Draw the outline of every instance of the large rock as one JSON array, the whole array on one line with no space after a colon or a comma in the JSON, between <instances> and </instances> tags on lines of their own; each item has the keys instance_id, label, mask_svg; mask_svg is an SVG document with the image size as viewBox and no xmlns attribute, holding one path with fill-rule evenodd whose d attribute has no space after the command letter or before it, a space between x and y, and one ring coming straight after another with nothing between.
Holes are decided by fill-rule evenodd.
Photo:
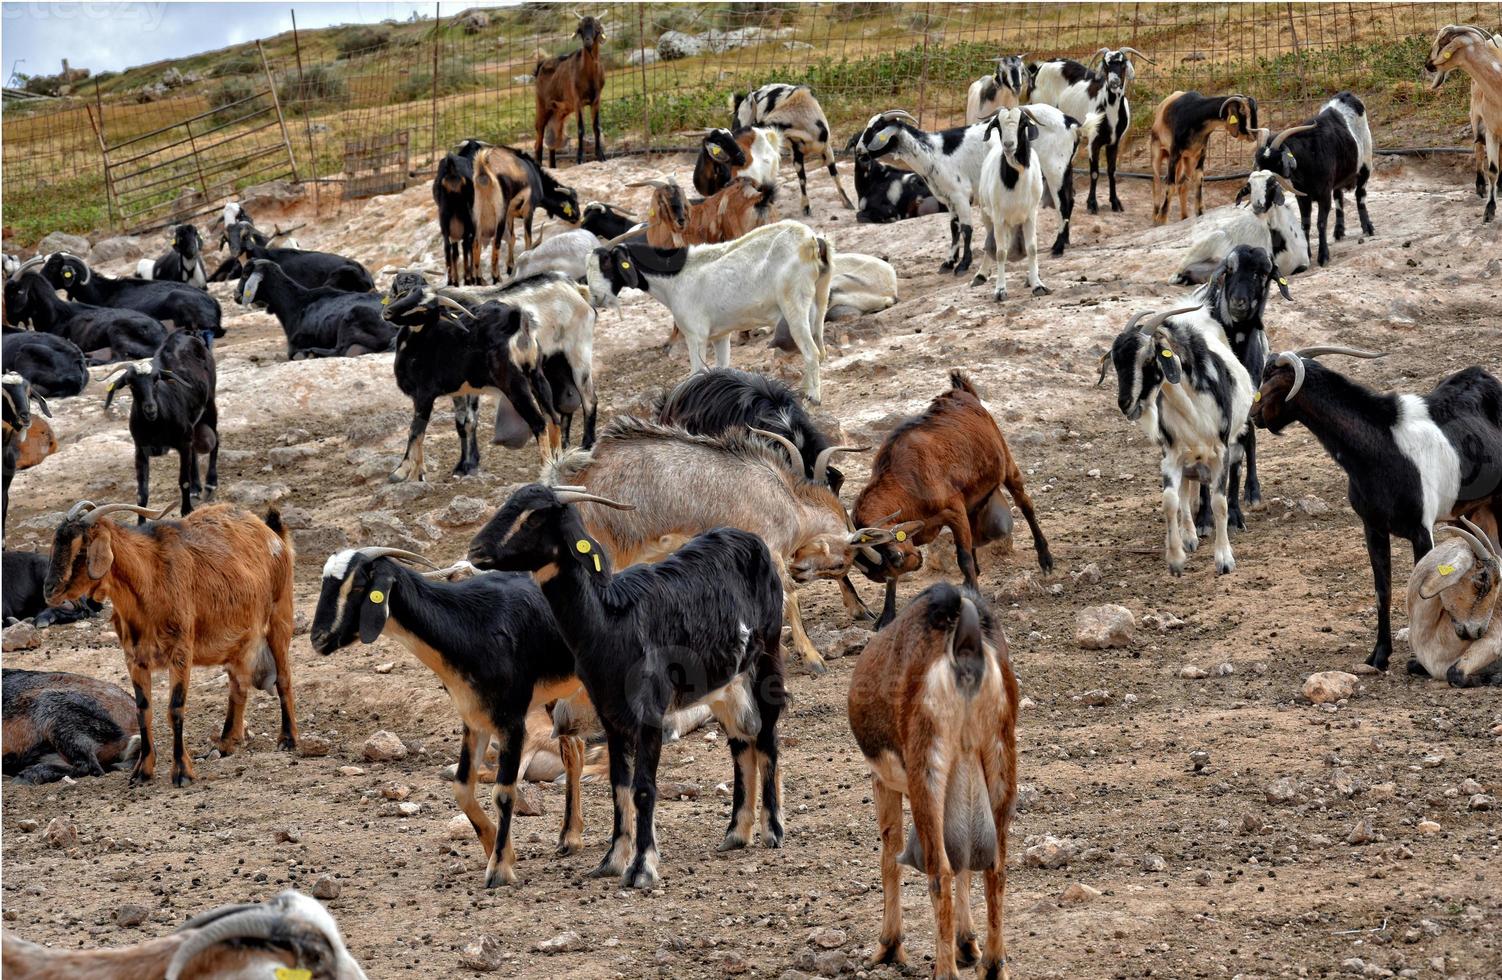
<instances>
[{"instance_id":1,"label":"large rock","mask_svg":"<svg viewBox=\"0 0 1502 980\"><path fill-rule=\"evenodd\" d=\"M657 44L657 53L661 61L671 61L701 55L708 49L708 43L700 36L688 34L670 29L661 35Z\"/></svg>"},{"instance_id":2,"label":"large rock","mask_svg":"<svg viewBox=\"0 0 1502 980\"><path fill-rule=\"evenodd\" d=\"M1024 853L1024 866L1050 869L1056 869L1066 866L1073 858L1077 850L1075 844L1068 840L1056 838L1050 835L1044 835L1034 844L1027 847Z\"/></svg>"},{"instance_id":3,"label":"large rock","mask_svg":"<svg viewBox=\"0 0 1502 980\"><path fill-rule=\"evenodd\" d=\"M91 255L91 248L87 239L80 236L59 231L55 231L45 236L38 244L37 250L40 255L60 251L65 251L87 260Z\"/></svg>"},{"instance_id":4,"label":"large rock","mask_svg":"<svg viewBox=\"0 0 1502 980\"><path fill-rule=\"evenodd\" d=\"M475 972L494 972L500 969L504 961L503 949L499 941L493 935L484 934L477 941L467 944L462 950L459 958L461 966Z\"/></svg>"},{"instance_id":5,"label":"large rock","mask_svg":"<svg viewBox=\"0 0 1502 980\"><path fill-rule=\"evenodd\" d=\"M469 10L459 18L457 23L466 34L476 34L490 26L490 16L482 10Z\"/></svg>"},{"instance_id":6,"label":"large rock","mask_svg":"<svg viewBox=\"0 0 1502 980\"><path fill-rule=\"evenodd\" d=\"M135 261L144 255L139 238L132 236L116 236L100 240L93 246L90 257L90 262L97 265L121 261Z\"/></svg>"},{"instance_id":7,"label":"large rock","mask_svg":"<svg viewBox=\"0 0 1502 980\"><path fill-rule=\"evenodd\" d=\"M247 188L240 193L240 201L247 211L256 217L258 226L262 224L263 214L268 217L277 216L303 202L307 196L307 190L303 184L282 180L275 180Z\"/></svg>"},{"instance_id":8,"label":"large rock","mask_svg":"<svg viewBox=\"0 0 1502 980\"><path fill-rule=\"evenodd\" d=\"M1302 689L1303 696L1314 704L1330 703L1351 698L1357 693L1358 679L1356 675L1341 671L1323 671L1311 675L1305 682Z\"/></svg>"},{"instance_id":9,"label":"large rock","mask_svg":"<svg viewBox=\"0 0 1502 980\"><path fill-rule=\"evenodd\" d=\"M33 649L41 645L41 634L31 623L23 621L4 629L3 638L0 642L4 652L9 652Z\"/></svg>"},{"instance_id":10,"label":"large rock","mask_svg":"<svg viewBox=\"0 0 1502 980\"><path fill-rule=\"evenodd\" d=\"M656 63L660 60L659 51L655 48L636 49L630 52L627 59L629 66L636 67L644 64L649 65Z\"/></svg>"},{"instance_id":11,"label":"large rock","mask_svg":"<svg viewBox=\"0 0 1502 980\"><path fill-rule=\"evenodd\" d=\"M369 761L391 761L403 759L408 753L407 748L398 736L388 730L379 730L367 739L362 750L363 757Z\"/></svg>"},{"instance_id":12,"label":"large rock","mask_svg":"<svg viewBox=\"0 0 1502 980\"><path fill-rule=\"evenodd\" d=\"M1108 605L1088 607L1079 611L1076 618L1076 639L1079 646L1085 649L1098 649L1121 648L1129 646L1134 638L1136 622L1132 612L1124 606Z\"/></svg>"}]
</instances>

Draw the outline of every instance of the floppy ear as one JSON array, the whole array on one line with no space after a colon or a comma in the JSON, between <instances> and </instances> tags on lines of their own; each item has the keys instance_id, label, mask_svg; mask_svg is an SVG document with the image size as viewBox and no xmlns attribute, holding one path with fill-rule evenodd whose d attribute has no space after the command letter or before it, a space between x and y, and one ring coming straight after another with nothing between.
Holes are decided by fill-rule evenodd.
<instances>
[{"instance_id":1,"label":"floppy ear","mask_svg":"<svg viewBox=\"0 0 1502 980\"><path fill-rule=\"evenodd\" d=\"M88 543L87 548L87 573L92 580L99 581L107 574L112 564L113 558L112 548L108 533L96 532Z\"/></svg>"},{"instance_id":2,"label":"floppy ear","mask_svg":"<svg viewBox=\"0 0 1502 980\"><path fill-rule=\"evenodd\" d=\"M1287 301L1291 301L1292 297L1288 287L1288 281L1286 276L1278 275L1275 270L1274 276L1280 293L1283 299Z\"/></svg>"},{"instance_id":3,"label":"floppy ear","mask_svg":"<svg viewBox=\"0 0 1502 980\"><path fill-rule=\"evenodd\" d=\"M1154 332L1152 339L1154 355L1166 381L1173 384L1179 383L1182 379L1182 374L1180 358L1174 350L1171 343L1162 331Z\"/></svg>"},{"instance_id":4,"label":"floppy ear","mask_svg":"<svg viewBox=\"0 0 1502 980\"><path fill-rule=\"evenodd\" d=\"M1468 546L1457 550L1456 557L1448 561L1443 561L1430 568L1420 583L1419 593L1422 599L1431 599L1445 589L1461 580L1471 569L1475 559L1474 553Z\"/></svg>"},{"instance_id":5,"label":"floppy ear","mask_svg":"<svg viewBox=\"0 0 1502 980\"><path fill-rule=\"evenodd\" d=\"M617 246L610 251L610 257L626 287L640 288L640 277L636 265L629 252L624 246Z\"/></svg>"},{"instance_id":6,"label":"floppy ear","mask_svg":"<svg viewBox=\"0 0 1502 980\"><path fill-rule=\"evenodd\" d=\"M1039 128L1034 122L1030 122L1026 128L1026 135L1029 142L1035 141L1039 138L1040 132Z\"/></svg>"},{"instance_id":7,"label":"floppy ear","mask_svg":"<svg viewBox=\"0 0 1502 980\"><path fill-rule=\"evenodd\" d=\"M1286 199L1280 183L1273 182L1270 196L1273 206L1279 206L1283 205Z\"/></svg>"},{"instance_id":8,"label":"floppy ear","mask_svg":"<svg viewBox=\"0 0 1502 980\"><path fill-rule=\"evenodd\" d=\"M359 614L359 637L362 643L369 644L373 643L380 637L389 614L389 598L394 576L388 572L377 575L369 591L367 592Z\"/></svg>"},{"instance_id":9,"label":"floppy ear","mask_svg":"<svg viewBox=\"0 0 1502 980\"><path fill-rule=\"evenodd\" d=\"M1250 196L1251 190L1250 183L1246 184L1243 184L1236 195L1234 203L1239 204L1245 199Z\"/></svg>"},{"instance_id":10,"label":"floppy ear","mask_svg":"<svg viewBox=\"0 0 1502 980\"><path fill-rule=\"evenodd\" d=\"M924 526L924 521L920 520L915 520L898 524L893 526L889 529L892 533L895 540L899 542L906 542L918 531Z\"/></svg>"}]
</instances>

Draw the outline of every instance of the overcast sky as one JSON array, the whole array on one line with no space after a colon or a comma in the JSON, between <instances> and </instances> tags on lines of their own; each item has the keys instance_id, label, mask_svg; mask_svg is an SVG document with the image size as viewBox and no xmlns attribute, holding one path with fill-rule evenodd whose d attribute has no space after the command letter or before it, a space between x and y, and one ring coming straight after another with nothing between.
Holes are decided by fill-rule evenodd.
<instances>
[{"instance_id":1,"label":"overcast sky","mask_svg":"<svg viewBox=\"0 0 1502 980\"><path fill-rule=\"evenodd\" d=\"M222 3L114 2L50 3L5 1L0 7L4 25L0 35L0 71L8 82L13 70L28 74L56 74L63 57L74 67L86 67L94 71L119 70L168 58L185 56L273 35L291 28L290 11L295 5L299 29L350 23L374 23L390 17L405 21L415 9L429 17L435 8L433 2L320 2ZM475 3L449 2L441 5L443 15L456 13Z\"/></svg>"}]
</instances>

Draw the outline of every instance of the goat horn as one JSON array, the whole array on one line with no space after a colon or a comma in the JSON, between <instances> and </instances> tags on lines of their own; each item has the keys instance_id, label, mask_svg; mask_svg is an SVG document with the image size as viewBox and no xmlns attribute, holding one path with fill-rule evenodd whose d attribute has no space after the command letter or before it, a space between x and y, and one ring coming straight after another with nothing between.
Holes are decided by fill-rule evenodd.
<instances>
[{"instance_id":1,"label":"goat horn","mask_svg":"<svg viewBox=\"0 0 1502 980\"><path fill-rule=\"evenodd\" d=\"M1155 64L1157 63L1141 52L1134 48L1129 46L1125 46L1118 50L1121 52L1129 52L1135 55L1139 58L1151 64Z\"/></svg>"},{"instance_id":2,"label":"goat horn","mask_svg":"<svg viewBox=\"0 0 1502 980\"><path fill-rule=\"evenodd\" d=\"M447 296L440 293L435 293L434 298L439 305L449 308L468 317L473 318L474 315L472 311L461 303Z\"/></svg>"},{"instance_id":3,"label":"goat horn","mask_svg":"<svg viewBox=\"0 0 1502 980\"><path fill-rule=\"evenodd\" d=\"M1276 363L1289 365L1293 369L1295 377L1293 383L1285 397L1285 401L1292 400L1300 391L1305 379L1305 368L1302 357L1296 352L1286 350L1278 355Z\"/></svg>"},{"instance_id":4,"label":"goat horn","mask_svg":"<svg viewBox=\"0 0 1502 980\"><path fill-rule=\"evenodd\" d=\"M164 980L178 980L192 963L211 948L230 940L251 939L269 941L285 935L284 917L269 908L253 905L238 910L211 921L199 928L178 948L168 965Z\"/></svg>"},{"instance_id":5,"label":"goat horn","mask_svg":"<svg viewBox=\"0 0 1502 980\"><path fill-rule=\"evenodd\" d=\"M93 509L97 506L91 501L87 500L80 500L69 510L65 516L65 521L69 521L77 519L84 511Z\"/></svg>"},{"instance_id":6,"label":"goat horn","mask_svg":"<svg viewBox=\"0 0 1502 980\"><path fill-rule=\"evenodd\" d=\"M49 256L40 254L22 262L12 274L9 281L16 282L23 273L36 266L45 263Z\"/></svg>"},{"instance_id":7,"label":"goat horn","mask_svg":"<svg viewBox=\"0 0 1502 980\"><path fill-rule=\"evenodd\" d=\"M1353 356L1368 359L1378 359L1386 356L1386 353L1378 353L1340 346L1315 346L1299 349L1295 352L1301 357L1314 358L1327 354L1339 354Z\"/></svg>"},{"instance_id":8,"label":"goat horn","mask_svg":"<svg viewBox=\"0 0 1502 980\"><path fill-rule=\"evenodd\" d=\"M674 185L672 182L664 179L655 178L629 183L625 187L632 188L650 186L656 188L663 189L667 189Z\"/></svg>"},{"instance_id":9,"label":"goat horn","mask_svg":"<svg viewBox=\"0 0 1502 980\"><path fill-rule=\"evenodd\" d=\"M126 503L110 503L95 507L83 516L83 522L87 525L93 525L99 518L116 513L128 512L143 516L153 521L159 520L177 507L177 503L171 503L158 512L147 507Z\"/></svg>"},{"instance_id":10,"label":"goat horn","mask_svg":"<svg viewBox=\"0 0 1502 980\"><path fill-rule=\"evenodd\" d=\"M1458 521L1471 530L1487 547L1499 560L1502 560L1502 548L1493 543L1489 535L1481 528L1465 516L1461 516Z\"/></svg>"},{"instance_id":11,"label":"goat horn","mask_svg":"<svg viewBox=\"0 0 1502 980\"><path fill-rule=\"evenodd\" d=\"M570 488L554 488L556 496L560 503L569 504L586 502L598 504L620 510L636 510L635 505L614 501L604 497Z\"/></svg>"},{"instance_id":12,"label":"goat horn","mask_svg":"<svg viewBox=\"0 0 1502 980\"><path fill-rule=\"evenodd\" d=\"M136 370L134 362L123 362L118 364L99 379L100 382L105 381L117 374L134 371Z\"/></svg>"},{"instance_id":13,"label":"goat horn","mask_svg":"<svg viewBox=\"0 0 1502 980\"><path fill-rule=\"evenodd\" d=\"M844 445L826 447L817 455L812 476L814 482L828 485L828 468L830 459L834 454L842 452L862 452L870 450L870 446Z\"/></svg>"},{"instance_id":14,"label":"goat horn","mask_svg":"<svg viewBox=\"0 0 1502 980\"><path fill-rule=\"evenodd\" d=\"M1436 535L1448 531L1461 538L1468 544L1478 558L1485 562L1493 559L1492 547L1487 543L1483 543L1484 532L1480 538L1464 527L1457 525L1445 525L1437 529Z\"/></svg>"},{"instance_id":15,"label":"goat horn","mask_svg":"<svg viewBox=\"0 0 1502 980\"><path fill-rule=\"evenodd\" d=\"M360 554L370 558L391 557L423 565L431 569L438 568L433 563L423 556L414 552L402 549L378 546L374 546L360 549Z\"/></svg>"},{"instance_id":16,"label":"goat horn","mask_svg":"<svg viewBox=\"0 0 1502 980\"><path fill-rule=\"evenodd\" d=\"M888 515L874 522L874 526L882 526L887 525L899 519L901 515L901 510Z\"/></svg>"},{"instance_id":17,"label":"goat horn","mask_svg":"<svg viewBox=\"0 0 1502 980\"><path fill-rule=\"evenodd\" d=\"M1110 49L1106 47L1102 47L1092 56L1088 65L1092 67L1100 59L1102 55L1109 53Z\"/></svg>"},{"instance_id":18,"label":"goat horn","mask_svg":"<svg viewBox=\"0 0 1502 980\"><path fill-rule=\"evenodd\" d=\"M1289 179L1280 174L1275 174L1274 179L1279 185L1291 195L1300 196L1308 196L1294 187Z\"/></svg>"},{"instance_id":19,"label":"goat horn","mask_svg":"<svg viewBox=\"0 0 1502 980\"><path fill-rule=\"evenodd\" d=\"M880 117L888 120L907 121L916 126L920 125L919 121L908 112L902 109L892 109L881 112Z\"/></svg>"},{"instance_id":20,"label":"goat horn","mask_svg":"<svg viewBox=\"0 0 1502 980\"><path fill-rule=\"evenodd\" d=\"M80 281L80 285L88 283L92 277L92 271L87 262L79 256L63 251L52 254L54 255L73 260L83 267L83 277ZM49 259L53 256L48 256Z\"/></svg>"},{"instance_id":21,"label":"goat horn","mask_svg":"<svg viewBox=\"0 0 1502 980\"><path fill-rule=\"evenodd\" d=\"M1195 312L1201 309L1201 305L1190 306L1160 312L1150 311L1142 311L1132 317L1123 332L1129 331L1135 327L1145 335L1149 335L1171 317L1178 315ZM1141 327L1137 326L1141 320Z\"/></svg>"},{"instance_id":22,"label":"goat horn","mask_svg":"<svg viewBox=\"0 0 1502 980\"><path fill-rule=\"evenodd\" d=\"M1285 141L1292 136L1315 130L1317 127L1312 124L1296 126L1280 131L1272 140L1269 149L1274 150L1280 149Z\"/></svg>"},{"instance_id":23,"label":"goat horn","mask_svg":"<svg viewBox=\"0 0 1502 980\"><path fill-rule=\"evenodd\" d=\"M10 405L12 411L16 416L20 416L20 409L15 400L12 396L9 390L0 389L0 395L6 403Z\"/></svg>"},{"instance_id":24,"label":"goat horn","mask_svg":"<svg viewBox=\"0 0 1502 980\"><path fill-rule=\"evenodd\" d=\"M483 573L471 563L462 559L449 566L431 571L420 573L426 579L445 579L457 573L466 572L471 576Z\"/></svg>"},{"instance_id":25,"label":"goat horn","mask_svg":"<svg viewBox=\"0 0 1502 980\"><path fill-rule=\"evenodd\" d=\"M609 240L605 243L605 247L609 248L621 243L632 237L647 228L647 223L640 222L621 235Z\"/></svg>"},{"instance_id":26,"label":"goat horn","mask_svg":"<svg viewBox=\"0 0 1502 980\"><path fill-rule=\"evenodd\" d=\"M780 445L788 452L790 462L796 467L801 461L801 453L796 445L789 439L781 434L749 426L749 431L755 434Z\"/></svg>"}]
</instances>

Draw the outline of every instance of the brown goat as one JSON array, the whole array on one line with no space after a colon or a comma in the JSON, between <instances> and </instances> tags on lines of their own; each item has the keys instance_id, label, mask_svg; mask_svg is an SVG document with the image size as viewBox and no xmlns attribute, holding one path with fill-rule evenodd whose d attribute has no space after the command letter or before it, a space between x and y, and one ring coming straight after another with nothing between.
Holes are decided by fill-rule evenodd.
<instances>
[{"instance_id":1,"label":"brown goat","mask_svg":"<svg viewBox=\"0 0 1502 980\"><path fill-rule=\"evenodd\" d=\"M950 375L952 389L938 395L923 414L905 422L890 432L878 452L869 481L858 496L850 515L855 526L883 526L895 519L923 522L919 530L857 555L856 562L871 580L886 582L885 605L877 627L890 622L895 612L897 578L923 565L918 546L931 543L946 526L954 537L959 567L967 587L978 588L975 548L1010 534L1011 511L998 491L1005 486L1029 526L1042 571L1051 572L1054 563L1023 483L1022 475L997 424L968 379L957 370Z\"/></svg>"},{"instance_id":2,"label":"brown goat","mask_svg":"<svg viewBox=\"0 0 1502 980\"><path fill-rule=\"evenodd\" d=\"M977 594L942 582L925 590L867 644L853 672L848 693L848 722L871 771L880 835L884 909L882 929L872 965L904 962L899 862L925 873L935 919L934 976L940 980L958 978L957 969L980 961L980 977L1007 978L1003 919L1008 831L1017 784L1015 734L1019 689L1009 661L1007 643L992 612ZM970 909L970 874L978 870L984 875L988 927L983 957L978 949ZM901 854L904 795L908 798L914 823L905 854Z\"/></svg>"},{"instance_id":3,"label":"brown goat","mask_svg":"<svg viewBox=\"0 0 1502 980\"><path fill-rule=\"evenodd\" d=\"M629 184L628 187L651 186L655 189L648 211L647 242L657 248L678 248L693 244L710 244L730 241L755 228L775 222L778 218L775 206L776 187L774 182L759 184L748 178L736 178L726 187L700 202L689 205L676 181L651 180Z\"/></svg>"},{"instance_id":4,"label":"brown goat","mask_svg":"<svg viewBox=\"0 0 1502 980\"><path fill-rule=\"evenodd\" d=\"M1154 223L1166 223L1168 215L1170 186L1177 185L1180 221L1188 216L1188 198L1194 196L1196 216L1203 214L1203 166L1209 140L1217 128L1223 128L1230 138L1254 144L1259 136L1257 101L1245 95L1203 96L1196 92L1174 91L1157 106L1150 130L1150 154L1153 176Z\"/></svg>"},{"instance_id":5,"label":"brown goat","mask_svg":"<svg viewBox=\"0 0 1502 980\"><path fill-rule=\"evenodd\" d=\"M70 510L56 531L45 591L49 606L86 596L112 602L112 625L122 645L135 694L142 744L131 779L132 786L154 777L155 749L151 734L151 682L153 670L169 670L171 686L169 716L174 739L172 780L179 787L195 778L184 744L183 725L192 665L223 666L230 679L228 714L216 746L223 755L232 754L244 736L244 706L250 683L267 690L274 681L281 705L281 749L294 749L297 735L289 658L293 613L293 550L277 511L271 509L264 521L247 512L223 503L200 508L182 520L156 523L170 508L157 512L130 504L97 505L82 500ZM123 511L148 517L153 523L125 529L106 517Z\"/></svg>"},{"instance_id":6,"label":"brown goat","mask_svg":"<svg viewBox=\"0 0 1502 980\"><path fill-rule=\"evenodd\" d=\"M499 258L501 241L506 240L508 250L506 268L508 275L516 266L515 231L518 220L523 224L526 248L531 249L534 243L533 224L537 209L572 225L578 225L583 218L576 192L558 181L525 152L504 146L495 146L472 140L461 144L461 150L473 159L475 241L470 272L476 284L482 282L479 273L483 245L491 245L491 274L493 282L499 283Z\"/></svg>"},{"instance_id":7,"label":"brown goat","mask_svg":"<svg viewBox=\"0 0 1502 980\"><path fill-rule=\"evenodd\" d=\"M593 16L580 16L575 34L581 40L581 48L564 55L551 57L539 62L534 71L536 106L536 137L534 157L541 162L545 135L549 152L549 166L556 168L556 150L565 144L564 128L570 115L578 115L578 140L576 163L584 163L584 106L591 107L596 160L604 161L599 116L601 98L605 82L605 73L600 58L600 43L605 37L602 25Z\"/></svg>"},{"instance_id":8,"label":"brown goat","mask_svg":"<svg viewBox=\"0 0 1502 980\"><path fill-rule=\"evenodd\" d=\"M138 741L136 708L130 695L113 683L78 674L5 668L3 674L3 773L26 783L47 783L69 776L104 775L105 768L127 760Z\"/></svg>"},{"instance_id":9,"label":"brown goat","mask_svg":"<svg viewBox=\"0 0 1502 980\"><path fill-rule=\"evenodd\" d=\"M59 447L54 431L45 418L33 416L29 427L22 438L16 465L17 471L28 469L37 465L57 451Z\"/></svg>"}]
</instances>

